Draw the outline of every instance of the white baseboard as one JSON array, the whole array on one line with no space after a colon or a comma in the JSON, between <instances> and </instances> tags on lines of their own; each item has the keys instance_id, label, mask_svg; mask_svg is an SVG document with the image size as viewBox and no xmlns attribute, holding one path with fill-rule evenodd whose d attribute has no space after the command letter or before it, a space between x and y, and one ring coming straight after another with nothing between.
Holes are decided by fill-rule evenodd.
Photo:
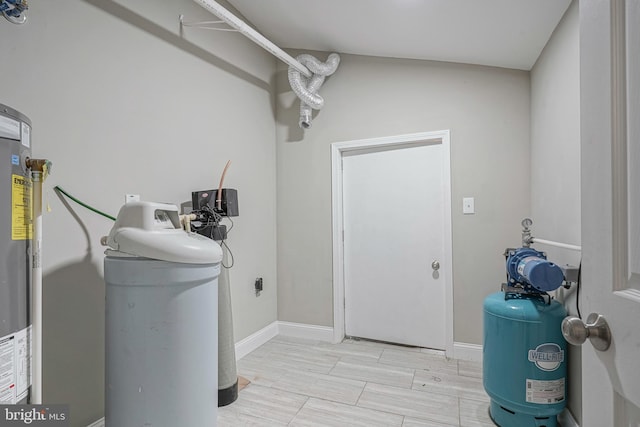
<instances>
[{"instance_id":1,"label":"white baseboard","mask_svg":"<svg viewBox=\"0 0 640 427\"><path fill-rule=\"evenodd\" d=\"M333 328L324 326L279 321L275 321L262 329L236 343L235 346L236 359L239 360L273 338L278 335L322 341L332 342L333 338Z\"/></svg>"},{"instance_id":2,"label":"white baseboard","mask_svg":"<svg viewBox=\"0 0 640 427\"><path fill-rule=\"evenodd\" d=\"M278 321L278 332L280 335L298 338L303 338L313 340L328 342L333 342L333 337L334 331L332 327L296 323L290 322Z\"/></svg>"},{"instance_id":3,"label":"white baseboard","mask_svg":"<svg viewBox=\"0 0 640 427\"><path fill-rule=\"evenodd\" d=\"M580 427L579 425L573 417L571 413L568 409L565 408L558 416L558 420L561 426L564 427Z\"/></svg>"},{"instance_id":4,"label":"white baseboard","mask_svg":"<svg viewBox=\"0 0 640 427\"><path fill-rule=\"evenodd\" d=\"M235 348L236 360L239 360L259 347L267 342L278 334L278 322L275 321L258 331L234 344Z\"/></svg>"},{"instance_id":5,"label":"white baseboard","mask_svg":"<svg viewBox=\"0 0 640 427\"><path fill-rule=\"evenodd\" d=\"M465 343L458 342L454 342L453 351L453 359L472 361L478 362L482 362L483 353L483 349L482 345Z\"/></svg>"},{"instance_id":6,"label":"white baseboard","mask_svg":"<svg viewBox=\"0 0 640 427\"><path fill-rule=\"evenodd\" d=\"M275 321L264 328L256 332L250 336L236 343L236 357L238 360L264 344L277 335L328 342L333 342L334 338L334 329L330 327L282 321ZM455 342L453 348L453 355L450 356L455 359L482 362L482 345L465 343L459 342Z\"/></svg>"},{"instance_id":7,"label":"white baseboard","mask_svg":"<svg viewBox=\"0 0 640 427\"><path fill-rule=\"evenodd\" d=\"M236 348L236 360L240 359L278 335L328 342L333 342L334 338L334 331L332 327L322 326L281 321L276 321L235 344ZM455 342L453 348L453 355L447 355L455 359L482 362L482 345L457 342Z\"/></svg>"}]
</instances>

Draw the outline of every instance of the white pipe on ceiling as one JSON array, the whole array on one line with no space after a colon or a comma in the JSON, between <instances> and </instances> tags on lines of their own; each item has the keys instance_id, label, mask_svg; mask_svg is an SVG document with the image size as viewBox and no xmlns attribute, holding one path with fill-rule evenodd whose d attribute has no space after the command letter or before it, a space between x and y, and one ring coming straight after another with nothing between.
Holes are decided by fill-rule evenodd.
<instances>
[{"instance_id":1,"label":"white pipe on ceiling","mask_svg":"<svg viewBox=\"0 0 640 427\"><path fill-rule=\"evenodd\" d=\"M243 21L227 10L214 0L193 0L198 4L212 13L221 19L233 28L281 60L297 70L309 79L314 76L306 67L263 36Z\"/></svg>"}]
</instances>

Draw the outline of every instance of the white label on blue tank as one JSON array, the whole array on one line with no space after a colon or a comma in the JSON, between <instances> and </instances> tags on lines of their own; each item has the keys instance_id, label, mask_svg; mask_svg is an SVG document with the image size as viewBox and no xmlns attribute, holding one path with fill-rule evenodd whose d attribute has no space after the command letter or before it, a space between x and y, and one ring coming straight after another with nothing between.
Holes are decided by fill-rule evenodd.
<instances>
[{"instance_id":1,"label":"white label on blue tank","mask_svg":"<svg viewBox=\"0 0 640 427\"><path fill-rule=\"evenodd\" d=\"M564 350L561 349L560 346L554 343L545 343L537 346L536 349L530 349L528 352L528 360L536 365L540 369L547 372L554 371L559 368L564 359Z\"/></svg>"},{"instance_id":2,"label":"white label on blue tank","mask_svg":"<svg viewBox=\"0 0 640 427\"><path fill-rule=\"evenodd\" d=\"M526 402L540 404L555 404L564 401L565 397L565 378L559 378L561 379L545 381L540 380L526 379Z\"/></svg>"}]
</instances>

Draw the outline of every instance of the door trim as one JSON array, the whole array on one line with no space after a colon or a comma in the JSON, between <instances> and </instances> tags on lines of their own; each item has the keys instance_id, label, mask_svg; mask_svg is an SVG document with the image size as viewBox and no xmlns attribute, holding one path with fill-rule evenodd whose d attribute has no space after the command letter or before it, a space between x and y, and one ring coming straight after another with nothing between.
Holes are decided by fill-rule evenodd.
<instances>
[{"instance_id":1,"label":"door trim","mask_svg":"<svg viewBox=\"0 0 640 427\"><path fill-rule=\"evenodd\" d=\"M445 285L445 351L447 356L452 357L454 349L453 336L452 237L451 208L450 130L440 130L442 131L426 132L377 138L339 142L331 143L332 198L333 296L333 315L334 319L333 342L337 343L343 340L345 336L345 298L344 265L343 218L343 180L342 161L344 154L356 152L410 144L415 146L435 144L441 144L443 148L444 224L445 229L444 238L444 260L441 270L445 273L443 278Z\"/></svg>"}]
</instances>

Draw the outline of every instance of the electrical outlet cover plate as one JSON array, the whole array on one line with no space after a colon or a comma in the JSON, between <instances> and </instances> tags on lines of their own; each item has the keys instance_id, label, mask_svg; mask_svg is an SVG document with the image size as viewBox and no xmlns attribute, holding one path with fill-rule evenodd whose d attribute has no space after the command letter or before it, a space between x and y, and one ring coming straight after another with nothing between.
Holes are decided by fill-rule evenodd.
<instances>
[{"instance_id":1,"label":"electrical outlet cover plate","mask_svg":"<svg viewBox=\"0 0 640 427\"><path fill-rule=\"evenodd\" d=\"M472 197L467 197L463 198L463 214L473 214L475 213L474 202L474 198Z\"/></svg>"}]
</instances>

